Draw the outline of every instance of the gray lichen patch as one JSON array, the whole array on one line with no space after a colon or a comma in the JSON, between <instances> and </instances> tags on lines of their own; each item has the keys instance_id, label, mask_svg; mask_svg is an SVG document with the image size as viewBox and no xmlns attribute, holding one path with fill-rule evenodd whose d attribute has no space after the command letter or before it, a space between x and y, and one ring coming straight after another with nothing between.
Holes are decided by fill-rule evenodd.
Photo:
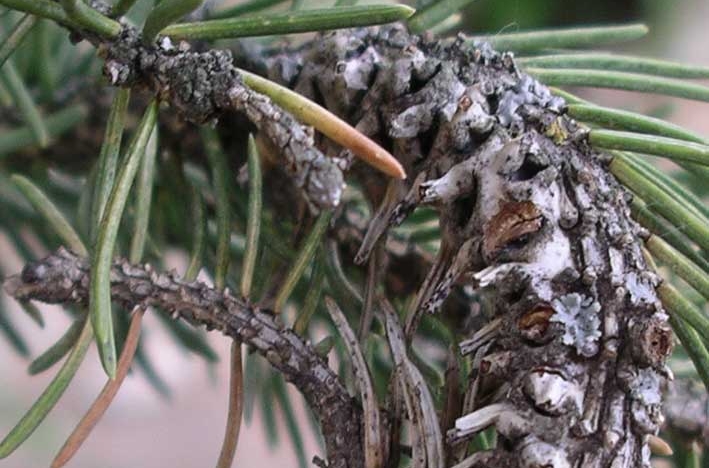
<instances>
[{"instance_id":1,"label":"gray lichen patch","mask_svg":"<svg viewBox=\"0 0 709 468\"><path fill-rule=\"evenodd\" d=\"M565 102L560 98L552 95L549 89L528 75L523 75L519 81L513 86L506 90L501 96L498 109L497 116L500 123L505 126L509 126L516 125L517 128L524 128L527 117L530 113L538 112L538 109L549 109L559 113L565 106Z\"/></svg>"},{"instance_id":2,"label":"gray lichen patch","mask_svg":"<svg viewBox=\"0 0 709 468\"><path fill-rule=\"evenodd\" d=\"M579 354L588 357L592 356L598 352L598 341L601 336L599 311L602 306L591 297L585 297L577 293L572 293L553 300L555 313L549 320L562 324L564 331L562 338L564 344L575 347Z\"/></svg>"},{"instance_id":3,"label":"gray lichen patch","mask_svg":"<svg viewBox=\"0 0 709 468\"><path fill-rule=\"evenodd\" d=\"M660 377L656 371L650 368L641 368L634 377L630 386L631 390L630 396L639 401L644 405L660 405L662 397L659 389Z\"/></svg>"},{"instance_id":4,"label":"gray lichen patch","mask_svg":"<svg viewBox=\"0 0 709 468\"><path fill-rule=\"evenodd\" d=\"M657 277L653 275L631 272L627 276L627 286L631 301L634 304L651 304L657 301L657 297L655 292L655 288L657 285Z\"/></svg>"}]
</instances>

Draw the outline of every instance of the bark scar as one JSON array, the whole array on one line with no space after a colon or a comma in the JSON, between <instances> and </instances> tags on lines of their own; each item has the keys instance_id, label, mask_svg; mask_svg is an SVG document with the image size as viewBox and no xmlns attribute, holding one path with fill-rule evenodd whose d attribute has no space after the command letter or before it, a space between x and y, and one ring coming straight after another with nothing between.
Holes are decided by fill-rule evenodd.
<instances>
[{"instance_id":1,"label":"bark scar","mask_svg":"<svg viewBox=\"0 0 709 468\"><path fill-rule=\"evenodd\" d=\"M485 228L483 242L483 254L486 259L491 260L495 258L501 250L513 243L524 241L527 235L537 232L542 227L544 216L532 201L513 202L506 202L497 214L492 217Z\"/></svg>"}]
</instances>

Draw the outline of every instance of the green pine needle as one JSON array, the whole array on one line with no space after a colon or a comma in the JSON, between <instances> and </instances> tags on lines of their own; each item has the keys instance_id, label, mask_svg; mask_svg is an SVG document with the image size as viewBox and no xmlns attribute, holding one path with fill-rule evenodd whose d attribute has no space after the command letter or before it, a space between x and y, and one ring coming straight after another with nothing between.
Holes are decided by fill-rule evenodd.
<instances>
[{"instance_id":1,"label":"green pine needle","mask_svg":"<svg viewBox=\"0 0 709 468\"><path fill-rule=\"evenodd\" d=\"M597 147L610 150L622 150L654 155L680 161L695 163L705 166L709 166L709 146L701 144L659 136L620 131L598 129L590 131L589 138L590 143Z\"/></svg>"},{"instance_id":2,"label":"green pine needle","mask_svg":"<svg viewBox=\"0 0 709 468\"><path fill-rule=\"evenodd\" d=\"M85 247L78 234L52 201L35 185L28 179L20 175L13 175L11 178L12 181L34 208L48 224L51 228L68 247L77 254L81 256L87 256L88 252Z\"/></svg>"},{"instance_id":3,"label":"green pine needle","mask_svg":"<svg viewBox=\"0 0 709 468\"><path fill-rule=\"evenodd\" d=\"M709 274L693 263L679 252L674 249L667 243L657 236L651 236L645 243L647 250L659 261L663 263L679 276L683 279L706 299L709 300Z\"/></svg>"},{"instance_id":4,"label":"green pine needle","mask_svg":"<svg viewBox=\"0 0 709 468\"><path fill-rule=\"evenodd\" d=\"M704 384L705 388L709 391L709 352L705 344L700 335L683 320L666 304L665 307L671 312L669 320L671 326L693 363L698 373Z\"/></svg>"},{"instance_id":5,"label":"green pine needle","mask_svg":"<svg viewBox=\"0 0 709 468\"><path fill-rule=\"evenodd\" d=\"M45 324L44 319L41 312L33 302L29 301L19 301L19 304L25 314L37 324L40 328L44 328Z\"/></svg>"},{"instance_id":6,"label":"green pine needle","mask_svg":"<svg viewBox=\"0 0 709 468\"><path fill-rule=\"evenodd\" d=\"M686 451L685 459L682 468L701 468L703 461L703 452L698 446L695 442L691 442L689 446Z\"/></svg>"},{"instance_id":7,"label":"green pine needle","mask_svg":"<svg viewBox=\"0 0 709 468\"><path fill-rule=\"evenodd\" d=\"M280 377L272 371L270 371L271 377L264 385L256 397L259 401L262 417L266 432L266 437L269 448L274 448L279 444L280 440L278 430L278 423L276 419L273 401L275 397L273 388L275 379Z\"/></svg>"},{"instance_id":8,"label":"green pine needle","mask_svg":"<svg viewBox=\"0 0 709 468\"><path fill-rule=\"evenodd\" d=\"M550 91L555 95L561 97L569 104L595 105L585 100L565 90L553 86L549 86Z\"/></svg>"},{"instance_id":9,"label":"green pine needle","mask_svg":"<svg viewBox=\"0 0 709 468\"><path fill-rule=\"evenodd\" d=\"M651 210L655 211L667 219L682 232L704 249L709 250L709 226L704 217L699 216L691 209L687 207L681 201L666 193L659 187L646 178L638 169L622 158L615 157L610 165L610 170L620 181L644 200L652 200L652 205L648 206Z\"/></svg>"},{"instance_id":10,"label":"green pine needle","mask_svg":"<svg viewBox=\"0 0 709 468\"><path fill-rule=\"evenodd\" d=\"M434 221L438 222L439 216L437 211L429 207L425 206L418 206L412 214L407 217L405 223L413 226Z\"/></svg>"},{"instance_id":11,"label":"green pine needle","mask_svg":"<svg viewBox=\"0 0 709 468\"><path fill-rule=\"evenodd\" d=\"M216 200L217 228L217 250L216 255L217 261L214 275L215 287L219 289L225 288L226 277L228 273L230 258L231 214L228 185L230 172L226 157L221 147L217 133L214 129L207 127L202 127L201 132L211 169Z\"/></svg>"},{"instance_id":12,"label":"green pine needle","mask_svg":"<svg viewBox=\"0 0 709 468\"><path fill-rule=\"evenodd\" d=\"M685 79L698 79L709 78L709 67L691 65L649 58L601 53L587 53L583 54L565 54L549 55L518 58L517 63L525 67L579 69L608 70L637 73Z\"/></svg>"},{"instance_id":13,"label":"green pine needle","mask_svg":"<svg viewBox=\"0 0 709 468\"><path fill-rule=\"evenodd\" d=\"M162 396L168 399L171 397L170 389L161 376L157 372L151 360L146 353L144 347L141 346L143 338L139 344L134 357L136 363L141 369L146 379L157 392Z\"/></svg>"},{"instance_id":14,"label":"green pine needle","mask_svg":"<svg viewBox=\"0 0 709 468\"><path fill-rule=\"evenodd\" d=\"M4 335L7 340L18 355L25 357L29 356L30 352L28 347L25 341L20 334L15 328L7 314L6 310L4 308L2 303L0 303L0 334Z\"/></svg>"},{"instance_id":15,"label":"green pine needle","mask_svg":"<svg viewBox=\"0 0 709 468\"><path fill-rule=\"evenodd\" d=\"M12 98L8 92L2 85L2 83L0 83L0 106L8 107L12 106L13 102L12 103Z\"/></svg>"},{"instance_id":16,"label":"green pine needle","mask_svg":"<svg viewBox=\"0 0 709 468\"><path fill-rule=\"evenodd\" d=\"M430 227L424 227L420 229L413 231L409 237L409 241L416 244L428 242L435 241L440 239L440 228L437 226Z\"/></svg>"},{"instance_id":17,"label":"green pine needle","mask_svg":"<svg viewBox=\"0 0 709 468\"><path fill-rule=\"evenodd\" d=\"M247 222L246 239L241 276L240 291L243 298L249 298L252 284L259 244L262 204L262 177L260 163L260 157L253 136L250 134L248 142L248 163L249 185L248 217Z\"/></svg>"},{"instance_id":18,"label":"green pine needle","mask_svg":"<svg viewBox=\"0 0 709 468\"><path fill-rule=\"evenodd\" d=\"M631 211L633 218L652 233L660 237L670 245L700 267L704 272L709 274L709 262L701 254L694 250L692 242L674 226L664 219L652 212L647 206L639 197L635 196L631 203Z\"/></svg>"},{"instance_id":19,"label":"green pine needle","mask_svg":"<svg viewBox=\"0 0 709 468\"><path fill-rule=\"evenodd\" d=\"M461 29L463 26L464 15L460 13L457 13L450 16L441 22L433 26L428 30L432 35L437 36L442 36L454 29Z\"/></svg>"},{"instance_id":20,"label":"green pine needle","mask_svg":"<svg viewBox=\"0 0 709 468\"><path fill-rule=\"evenodd\" d=\"M245 358L244 375L249 377L244 380L244 406L243 417L246 424L250 424L254 413L256 398L268 398L264 393L262 396L262 386L266 391L266 384L267 380L264 375L264 367L261 361L264 359L256 353L246 353Z\"/></svg>"},{"instance_id":21,"label":"green pine needle","mask_svg":"<svg viewBox=\"0 0 709 468\"><path fill-rule=\"evenodd\" d=\"M54 21L62 25L71 27L75 25L69 18L60 4L51 0L0 0L0 4L10 9L28 13L42 18L46 18Z\"/></svg>"},{"instance_id":22,"label":"green pine needle","mask_svg":"<svg viewBox=\"0 0 709 468\"><path fill-rule=\"evenodd\" d=\"M709 353L706 347L706 337L709 337L709 322L702 312L686 299L673 287L667 283L662 283L657 290L664 306L669 313L671 326L679 338L694 364L708 391L709 389Z\"/></svg>"},{"instance_id":23,"label":"green pine needle","mask_svg":"<svg viewBox=\"0 0 709 468\"><path fill-rule=\"evenodd\" d=\"M102 145L97 163L97 168L94 197L91 210L92 240L94 238L114 183L115 176L129 101L131 91L127 88L121 88L116 91L110 108Z\"/></svg>"},{"instance_id":24,"label":"green pine needle","mask_svg":"<svg viewBox=\"0 0 709 468\"><path fill-rule=\"evenodd\" d=\"M91 323L87 320L76 343L69 356L55 377L36 401L9 433L0 443L0 459L8 456L30 436L53 408L70 383L84 358L89 346L93 339Z\"/></svg>"},{"instance_id":25,"label":"green pine needle","mask_svg":"<svg viewBox=\"0 0 709 468\"><path fill-rule=\"evenodd\" d=\"M687 207L695 211L698 216L703 217L709 221L709 207L706 206L705 202L676 180L647 161L639 155L633 153L623 152L612 152L619 157L624 157L640 171L647 178L668 194L684 202Z\"/></svg>"},{"instance_id":26,"label":"green pine needle","mask_svg":"<svg viewBox=\"0 0 709 468\"><path fill-rule=\"evenodd\" d=\"M9 92L20 111L34 138L36 144L41 148L47 147L50 141L50 134L38 108L24 82L11 60L7 60L4 65L0 70L0 81Z\"/></svg>"},{"instance_id":27,"label":"green pine needle","mask_svg":"<svg viewBox=\"0 0 709 468\"><path fill-rule=\"evenodd\" d=\"M74 347L78 340L85 325L86 321L85 316L84 319L76 319L59 339L44 352L32 361L28 368L29 375L36 375L50 368L64 357Z\"/></svg>"},{"instance_id":28,"label":"green pine needle","mask_svg":"<svg viewBox=\"0 0 709 468\"><path fill-rule=\"evenodd\" d=\"M553 29L475 37L471 39L489 42L495 49L519 52L532 52L538 50L554 48L584 48L602 45L615 44L634 40L642 37L647 34L648 28L643 24L628 24L630 25Z\"/></svg>"},{"instance_id":29,"label":"green pine needle","mask_svg":"<svg viewBox=\"0 0 709 468\"><path fill-rule=\"evenodd\" d=\"M303 304L298 313L293 329L298 335L303 336L307 333L308 327L313 316L317 310L324 287L325 279L325 274L324 261L321 255L316 257L310 282L310 286L303 302Z\"/></svg>"},{"instance_id":30,"label":"green pine needle","mask_svg":"<svg viewBox=\"0 0 709 468\"><path fill-rule=\"evenodd\" d=\"M144 43L148 44L153 42L159 32L169 25L196 9L202 4L203 0L162 0L154 6L148 15L143 30L143 39Z\"/></svg>"},{"instance_id":31,"label":"green pine needle","mask_svg":"<svg viewBox=\"0 0 709 468\"><path fill-rule=\"evenodd\" d=\"M245 245L245 241L244 237L236 233L232 233L229 239L228 245L229 251L232 255L239 257L243 256ZM217 224L210 219L207 223L207 229L208 239L213 243L218 242L218 229ZM282 246L278 248L272 249L280 253L285 253L286 249ZM282 258L287 259L291 257L286 256Z\"/></svg>"},{"instance_id":32,"label":"green pine needle","mask_svg":"<svg viewBox=\"0 0 709 468\"><path fill-rule=\"evenodd\" d=\"M316 353L324 359L326 359L328 355L336 344L335 338L331 335L327 335L319 341L313 345L313 348Z\"/></svg>"},{"instance_id":33,"label":"green pine needle","mask_svg":"<svg viewBox=\"0 0 709 468\"><path fill-rule=\"evenodd\" d=\"M199 192L194 188L192 189L191 218L190 216L191 224L194 228L192 239L192 251L189 264L184 277L184 281L193 281L197 276L202 266L206 244L205 240L206 224L206 218L204 210L204 202Z\"/></svg>"},{"instance_id":34,"label":"green pine needle","mask_svg":"<svg viewBox=\"0 0 709 468\"><path fill-rule=\"evenodd\" d=\"M442 23L453 15L459 12L475 0L437 0L418 11L408 19L408 25L411 32L418 34L422 33Z\"/></svg>"},{"instance_id":35,"label":"green pine needle","mask_svg":"<svg viewBox=\"0 0 709 468\"><path fill-rule=\"evenodd\" d=\"M286 425L298 462L300 468L307 468L309 464L304 449L304 445L301 434L301 428L297 422L290 398L287 391L285 383L282 376L277 375L274 380L273 390L275 399L279 406L285 419Z\"/></svg>"},{"instance_id":36,"label":"green pine needle","mask_svg":"<svg viewBox=\"0 0 709 468\"><path fill-rule=\"evenodd\" d=\"M290 270L277 295L273 309L275 313L280 313L294 289L314 255L329 224L333 212L325 212L320 215L299 250L299 254L293 263Z\"/></svg>"},{"instance_id":37,"label":"green pine needle","mask_svg":"<svg viewBox=\"0 0 709 468\"><path fill-rule=\"evenodd\" d=\"M408 18L414 13L413 9L404 5L369 5L307 10L284 13L275 13L267 15L257 15L240 18L232 18L212 20L193 23L184 23L169 26L162 30L161 34L177 39L210 40L256 36L277 35L366 26L389 23Z\"/></svg>"},{"instance_id":38,"label":"green pine needle","mask_svg":"<svg viewBox=\"0 0 709 468\"><path fill-rule=\"evenodd\" d=\"M119 0L113 5L111 13L113 17L117 17L125 15L132 7L136 2L136 0Z\"/></svg>"},{"instance_id":39,"label":"green pine needle","mask_svg":"<svg viewBox=\"0 0 709 468\"><path fill-rule=\"evenodd\" d=\"M702 137L680 126L672 124L663 120L628 111L598 106L590 104L569 104L567 108L569 115L577 120L603 127L672 138L698 143L706 143Z\"/></svg>"},{"instance_id":40,"label":"green pine needle","mask_svg":"<svg viewBox=\"0 0 709 468\"><path fill-rule=\"evenodd\" d=\"M111 309L110 274L118 230L128 196L157 118L158 103L154 101L149 104L130 144L107 203L96 238L96 244L91 263L89 311L102 364L108 376L112 379L115 374L117 361Z\"/></svg>"},{"instance_id":41,"label":"green pine needle","mask_svg":"<svg viewBox=\"0 0 709 468\"><path fill-rule=\"evenodd\" d=\"M46 20L41 20L34 31L35 49L35 55L32 68L36 70L41 91L41 101L51 101L57 86L57 72L59 68L53 49L54 41L61 41L61 37L57 37L57 29L52 27L51 23Z\"/></svg>"},{"instance_id":42,"label":"green pine needle","mask_svg":"<svg viewBox=\"0 0 709 468\"><path fill-rule=\"evenodd\" d=\"M598 106L594 105L560 89L553 88L551 92L564 98L569 104L567 108L569 116L588 124L603 127L672 138L706 145L709 143L703 137L680 126L672 124L663 120L628 111ZM700 180L709 180L709 167L686 161L675 161L681 166Z\"/></svg>"},{"instance_id":43,"label":"green pine needle","mask_svg":"<svg viewBox=\"0 0 709 468\"><path fill-rule=\"evenodd\" d=\"M617 89L665 95L709 102L709 87L691 83L686 83L680 80L633 73L600 70L578 69L545 69L528 67L525 71L549 86L582 86Z\"/></svg>"},{"instance_id":44,"label":"green pine needle","mask_svg":"<svg viewBox=\"0 0 709 468\"><path fill-rule=\"evenodd\" d=\"M252 0L250 1L243 2L231 7L215 12L210 15L210 19L221 19L242 16L242 15L256 13L276 5L286 2L288 0Z\"/></svg>"},{"instance_id":45,"label":"green pine needle","mask_svg":"<svg viewBox=\"0 0 709 468\"><path fill-rule=\"evenodd\" d=\"M219 357L209 344L203 331L197 329L180 321L171 319L168 315L162 313L157 315L173 337L185 348L202 357L210 363L214 363L219 361Z\"/></svg>"},{"instance_id":46,"label":"green pine needle","mask_svg":"<svg viewBox=\"0 0 709 468\"><path fill-rule=\"evenodd\" d=\"M77 24L83 29L87 30L99 35L111 38L118 36L123 27L117 22L103 15L88 5L82 0L59 0L68 18Z\"/></svg>"},{"instance_id":47,"label":"green pine needle","mask_svg":"<svg viewBox=\"0 0 709 468\"><path fill-rule=\"evenodd\" d=\"M16 24L8 36L0 45L0 69L5 62L15 50L20 45L27 34L37 22L37 17L26 13Z\"/></svg>"},{"instance_id":48,"label":"green pine needle","mask_svg":"<svg viewBox=\"0 0 709 468\"><path fill-rule=\"evenodd\" d=\"M150 214L150 208L152 204L152 194L155 176L155 167L158 150L158 127L155 125L149 138L141 164L140 172L138 176L135 200L136 200L135 211L133 236L131 240L129 259L130 263L138 263L143 257L147 237Z\"/></svg>"},{"instance_id":49,"label":"green pine needle","mask_svg":"<svg viewBox=\"0 0 709 468\"><path fill-rule=\"evenodd\" d=\"M86 106L82 105L74 105L66 108L51 115L43 120L50 139L55 138L73 129L87 117L88 113ZM33 130L28 126L16 129L4 131L0 133L0 159L5 156L23 148L31 147L35 145L35 139Z\"/></svg>"}]
</instances>

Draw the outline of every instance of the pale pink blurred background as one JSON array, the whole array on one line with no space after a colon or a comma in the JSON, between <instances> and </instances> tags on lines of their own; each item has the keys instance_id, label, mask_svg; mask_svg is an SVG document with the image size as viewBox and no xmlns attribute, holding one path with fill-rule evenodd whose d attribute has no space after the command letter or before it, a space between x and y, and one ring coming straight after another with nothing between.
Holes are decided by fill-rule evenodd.
<instances>
[{"instance_id":1,"label":"pale pink blurred background","mask_svg":"<svg viewBox=\"0 0 709 468\"><path fill-rule=\"evenodd\" d=\"M92 435L68 466L75 468L154 468L168 466L174 468L215 466L223 434L227 398L229 341L214 332L209 340L222 358L211 375L204 361L180 351L156 322L156 318L148 314L143 326L149 336L147 352L152 356L157 369L172 389L172 400L166 401L153 390L139 373L128 377L116 399ZM77 377L55 409L29 440L10 457L0 461L1 468L22 468L48 466L53 456L101 388L105 380L93 347ZM698 64L709 65L708 31L709 3L705 0L690 0L681 2L666 2L668 16L659 28L651 32L651 38L627 50ZM56 371L52 370L36 377L30 377L25 370L29 362L12 353L6 342L0 339L0 436L4 436L44 388ZM246 467L263 466L296 467L297 461L282 420L279 429L282 443L274 450L267 446L263 424L257 407L252 423L242 428L234 466ZM632 93L606 91L593 93L599 102L645 112L669 101L676 106L670 120L700 133L709 136L709 104L662 97L639 96ZM45 349L63 333L68 323L67 316L54 307L45 312L46 327L41 330L16 308L12 307L14 321L24 336L28 337L33 357ZM304 430L305 449L309 458L320 451L302 410L302 400L297 396L297 406ZM4 239L0 238L0 268L7 273L18 271L20 267ZM3 293L2 300L12 302Z\"/></svg>"}]
</instances>

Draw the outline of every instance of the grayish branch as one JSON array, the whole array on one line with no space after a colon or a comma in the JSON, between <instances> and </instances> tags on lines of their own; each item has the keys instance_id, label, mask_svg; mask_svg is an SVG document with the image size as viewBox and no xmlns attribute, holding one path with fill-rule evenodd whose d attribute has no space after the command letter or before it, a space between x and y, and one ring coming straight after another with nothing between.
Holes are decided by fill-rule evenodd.
<instances>
[{"instance_id":1,"label":"grayish branch","mask_svg":"<svg viewBox=\"0 0 709 468\"><path fill-rule=\"evenodd\" d=\"M363 466L361 438L361 410L324 360L294 332L279 325L271 314L232 296L228 290L220 292L200 282L185 283L171 273L159 273L148 267L132 265L123 259L114 263L111 273L111 292L113 301L130 310L137 305L144 307L152 306L172 316L203 325L210 330L215 329L236 340L250 345L263 356L292 383L300 390L319 421L325 441L330 468L359 468ZM37 300L48 303L66 304L73 303L88 304L89 266L87 261L62 248L45 259L26 265L21 274L8 278L5 284L6 292L19 300Z\"/></svg>"}]
</instances>

